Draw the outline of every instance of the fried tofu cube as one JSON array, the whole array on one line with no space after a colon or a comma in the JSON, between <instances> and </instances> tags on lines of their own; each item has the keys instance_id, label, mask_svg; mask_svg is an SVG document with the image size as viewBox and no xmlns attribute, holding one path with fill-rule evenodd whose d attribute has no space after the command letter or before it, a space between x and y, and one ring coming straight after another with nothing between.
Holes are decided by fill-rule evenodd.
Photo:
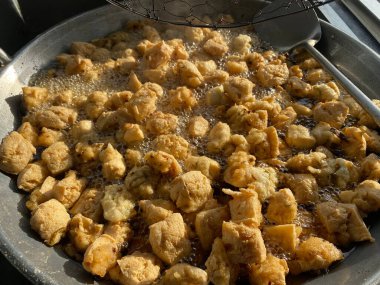
<instances>
[{"instance_id":1,"label":"fried tofu cube","mask_svg":"<svg viewBox=\"0 0 380 285\"><path fill-rule=\"evenodd\" d=\"M124 159L122 155L110 144L108 144L106 148L102 151L101 152L100 151L99 158L102 163L102 169L103 177L109 180L113 180L123 178L126 172L126 167Z\"/></svg>"},{"instance_id":2,"label":"fried tofu cube","mask_svg":"<svg viewBox=\"0 0 380 285\"><path fill-rule=\"evenodd\" d=\"M173 50L173 48L163 41L160 41L155 44L147 50L144 54L144 59L147 61L149 68L156 68L160 66L160 65L164 65L168 63L170 60L172 56Z\"/></svg>"},{"instance_id":3,"label":"fried tofu cube","mask_svg":"<svg viewBox=\"0 0 380 285\"><path fill-rule=\"evenodd\" d=\"M73 217L68 225L68 235L72 244L74 245L75 249L81 252L85 252L89 245L93 243L103 232L103 225L94 223L91 219L85 217L80 214L78 214Z\"/></svg>"},{"instance_id":4,"label":"fried tofu cube","mask_svg":"<svg viewBox=\"0 0 380 285\"><path fill-rule=\"evenodd\" d=\"M196 61L195 64L198 69L203 76L205 76L213 74L217 69L217 65L214 60L203 60L205 61L198 60L200 61Z\"/></svg>"},{"instance_id":5,"label":"fried tofu cube","mask_svg":"<svg viewBox=\"0 0 380 285\"><path fill-rule=\"evenodd\" d=\"M81 120L72 126L70 133L70 134L75 141L79 141L96 136L94 123L90 120Z\"/></svg>"},{"instance_id":6,"label":"fried tofu cube","mask_svg":"<svg viewBox=\"0 0 380 285\"><path fill-rule=\"evenodd\" d=\"M226 64L226 68L229 74L234 75L236 75L247 72L248 71L248 67L245 61L239 61L241 62L235 61L227 61Z\"/></svg>"},{"instance_id":7,"label":"fried tofu cube","mask_svg":"<svg viewBox=\"0 0 380 285\"><path fill-rule=\"evenodd\" d=\"M331 126L327 123L323 122L319 122L313 129L311 132L312 136L316 139L316 143L319 145L325 145L329 146L332 144L338 144L340 143L340 139L332 130Z\"/></svg>"},{"instance_id":8,"label":"fried tofu cube","mask_svg":"<svg viewBox=\"0 0 380 285\"><path fill-rule=\"evenodd\" d=\"M63 204L67 209L71 208L74 204L79 198L85 187L87 183L87 179L83 178L78 179L75 171L70 170L66 175L65 178L59 181L54 185L53 192L54 198Z\"/></svg>"},{"instance_id":9,"label":"fried tofu cube","mask_svg":"<svg viewBox=\"0 0 380 285\"><path fill-rule=\"evenodd\" d=\"M326 84L321 84L313 85L311 90L310 92L317 100L322 102L338 100L340 95L340 91L337 85L332 81L331 81Z\"/></svg>"},{"instance_id":10,"label":"fried tofu cube","mask_svg":"<svg viewBox=\"0 0 380 285\"><path fill-rule=\"evenodd\" d=\"M230 141L225 149L225 155L231 155L234 153L242 152L249 153L249 149L250 147L246 139L246 138L242 135L235 134L231 136L231 140Z\"/></svg>"},{"instance_id":11,"label":"fried tofu cube","mask_svg":"<svg viewBox=\"0 0 380 285\"><path fill-rule=\"evenodd\" d=\"M311 237L306 240L302 242L296 250L296 260L288 262L290 272L294 275L304 272L315 270L319 270L326 269L334 262L343 259L343 253L331 243L327 241L317 237Z\"/></svg>"},{"instance_id":12,"label":"fried tofu cube","mask_svg":"<svg viewBox=\"0 0 380 285\"><path fill-rule=\"evenodd\" d=\"M73 158L70 152L70 150L67 144L63 142L56 142L44 150L41 155L42 160L53 175L57 175L62 173L70 169L73 165Z\"/></svg>"},{"instance_id":13,"label":"fried tofu cube","mask_svg":"<svg viewBox=\"0 0 380 285\"><path fill-rule=\"evenodd\" d=\"M291 190L287 188L284 188L273 194L269 199L269 203L266 216L271 222L278 224L288 224L293 222L296 217L297 213L297 203Z\"/></svg>"},{"instance_id":14,"label":"fried tofu cube","mask_svg":"<svg viewBox=\"0 0 380 285\"><path fill-rule=\"evenodd\" d=\"M171 184L170 197L175 202L177 207L186 213L194 212L198 210L212 197L213 193L210 183L209 179L199 171L190 171L174 179Z\"/></svg>"},{"instance_id":15,"label":"fried tofu cube","mask_svg":"<svg viewBox=\"0 0 380 285\"><path fill-rule=\"evenodd\" d=\"M115 223L107 223L104 228L104 234L106 234L110 236L115 240L117 245L118 245L119 250L120 250L126 246L126 242L131 238L133 233L128 223L124 222L117 222Z\"/></svg>"},{"instance_id":16,"label":"fried tofu cube","mask_svg":"<svg viewBox=\"0 0 380 285\"><path fill-rule=\"evenodd\" d=\"M250 226L259 227L263 219L261 212L261 205L257 192L251 189L247 189L241 188L240 191L233 191L229 189L223 189L223 192L233 198L229 203L229 206L231 214L231 221L238 223L243 223Z\"/></svg>"},{"instance_id":17,"label":"fried tofu cube","mask_svg":"<svg viewBox=\"0 0 380 285\"><path fill-rule=\"evenodd\" d=\"M311 96L312 86L308 83L307 83L300 78L296 76L291 76L288 81L287 86L286 84L286 89L291 95L302 98L307 98Z\"/></svg>"},{"instance_id":18,"label":"fried tofu cube","mask_svg":"<svg viewBox=\"0 0 380 285\"><path fill-rule=\"evenodd\" d=\"M363 131L361 129L354 127L347 127L342 130L342 134L345 136L345 140L342 140L342 148L347 157L348 157L352 159L361 159L365 157L367 148L367 143L365 139Z\"/></svg>"},{"instance_id":19,"label":"fried tofu cube","mask_svg":"<svg viewBox=\"0 0 380 285\"><path fill-rule=\"evenodd\" d=\"M245 78L241 77L230 77L223 85L224 91L226 96L232 100L234 102L238 104L241 103L254 99L254 96L252 92L253 87L256 85L249 80Z\"/></svg>"},{"instance_id":20,"label":"fried tofu cube","mask_svg":"<svg viewBox=\"0 0 380 285\"><path fill-rule=\"evenodd\" d=\"M206 267L206 271L208 275L208 279L215 285L231 285L235 283L237 276L238 271L237 265L232 264L229 260L227 255L226 250L222 241L221 238L216 238L213 243L212 248L210 255L205 263Z\"/></svg>"},{"instance_id":21,"label":"fried tofu cube","mask_svg":"<svg viewBox=\"0 0 380 285\"><path fill-rule=\"evenodd\" d=\"M17 178L17 187L27 192L29 192L35 188L41 185L49 174L49 172L45 165L40 161L38 161L34 163L29 163L19 174Z\"/></svg>"},{"instance_id":22,"label":"fried tofu cube","mask_svg":"<svg viewBox=\"0 0 380 285\"><path fill-rule=\"evenodd\" d=\"M126 177L124 181L127 191L131 192L136 198L141 199L151 199L157 186L159 177L157 175L151 167L147 165L137 166L131 169Z\"/></svg>"},{"instance_id":23,"label":"fried tofu cube","mask_svg":"<svg viewBox=\"0 0 380 285\"><path fill-rule=\"evenodd\" d=\"M94 120L98 118L105 110L106 105L108 101L108 97L107 93L99 91L95 91L88 96L87 99L85 106L85 112L87 116Z\"/></svg>"},{"instance_id":24,"label":"fried tofu cube","mask_svg":"<svg viewBox=\"0 0 380 285\"><path fill-rule=\"evenodd\" d=\"M255 161L255 157L243 151L239 151L234 153L229 157L227 161L228 165L224 173L224 181L236 187L242 188L245 187L252 187L252 189L258 193L259 199L262 202L272 195L275 191L278 180L277 175L273 168L269 167L254 167Z\"/></svg>"},{"instance_id":25,"label":"fried tofu cube","mask_svg":"<svg viewBox=\"0 0 380 285\"><path fill-rule=\"evenodd\" d=\"M127 123L123 125L122 129L124 133L123 134L123 140L128 144L136 143L137 142L142 142L140 141L144 140L144 134L139 124L135 124Z\"/></svg>"},{"instance_id":26,"label":"fried tofu cube","mask_svg":"<svg viewBox=\"0 0 380 285\"><path fill-rule=\"evenodd\" d=\"M246 106L242 105L234 105L228 109L225 115L228 123L232 129L236 132L243 131L241 130L249 131L254 128L261 130L266 129L268 124L268 112L265 110L257 110L252 112Z\"/></svg>"},{"instance_id":27,"label":"fried tofu cube","mask_svg":"<svg viewBox=\"0 0 380 285\"><path fill-rule=\"evenodd\" d=\"M328 239L335 244L337 244L345 246L350 244L350 242L355 242L368 240L373 241L372 237L361 217L355 204L345 204L333 202L324 202L317 205L316 212L319 219L327 231Z\"/></svg>"},{"instance_id":28,"label":"fried tofu cube","mask_svg":"<svg viewBox=\"0 0 380 285\"><path fill-rule=\"evenodd\" d=\"M302 231L302 228L297 226L294 224L283 224L285 225L266 226L263 231L264 239L269 244L277 246L288 252L294 252L299 242L298 238Z\"/></svg>"},{"instance_id":29,"label":"fried tofu cube","mask_svg":"<svg viewBox=\"0 0 380 285\"><path fill-rule=\"evenodd\" d=\"M79 55L74 55L62 54L57 56L57 61L65 66L65 72L67 75L82 74L90 70L93 66L93 64L91 60L87 58L83 58L83 57Z\"/></svg>"},{"instance_id":30,"label":"fried tofu cube","mask_svg":"<svg viewBox=\"0 0 380 285\"><path fill-rule=\"evenodd\" d=\"M209 123L206 119L201 116L194 116L189 120L188 131L189 135L192 137L204 137L207 133L209 129Z\"/></svg>"},{"instance_id":31,"label":"fried tofu cube","mask_svg":"<svg viewBox=\"0 0 380 285\"><path fill-rule=\"evenodd\" d=\"M42 127L40 134L38 137L37 142L38 146L48 147L57 142L66 140L65 139L65 136L63 132L58 130L49 129L49 128Z\"/></svg>"},{"instance_id":32,"label":"fried tofu cube","mask_svg":"<svg viewBox=\"0 0 380 285\"><path fill-rule=\"evenodd\" d=\"M245 61L247 62L247 66L248 66L250 70L257 70L261 65L265 65L265 59L262 55L262 54L255 52L251 53L248 53L245 57Z\"/></svg>"},{"instance_id":33,"label":"fried tofu cube","mask_svg":"<svg viewBox=\"0 0 380 285\"><path fill-rule=\"evenodd\" d=\"M1 143L0 148L0 170L12 174L19 174L28 164L33 158L33 156L36 152L35 147L27 140L21 135L17 132L13 131L4 138Z\"/></svg>"},{"instance_id":34,"label":"fried tofu cube","mask_svg":"<svg viewBox=\"0 0 380 285\"><path fill-rule=\"evenodd\" d=\"M286 275L288 274L289 270L286 260L278 258L270 254L268 254L266 260L260 264L251 264L249 267L249 276L250 284L255 285L286 285Z\"/></svg>"},{"instance_id":35,"label":"fried tofu cube","mask_svg":"<svg viewBox=\"0 0 380 285\"><path fill-rule=\"evenodd\" d=\"M149 226L150 225L151 225L161 221L172 215L176 210L176 208L174 204L170 201L162 199L158 199L154 200L140 200L139 202L139 206L142 211L142 215Z\"/></svg>"},{"instance_id":36,"label":"fried tofu cube","mask_svg":"<svg viewBox=\"0 0 380 285\"><path fill-rule=\"evenodd\" d=\"M189 156L185 161L185 167L187 171L197 170L201 172L204 175L211 180L215 179L219 176L221 169L221 168L220 164L216 161L206 156Z\"/></svg>"},{"instance_id":37,"label":"fried tofu cube","mask_svg":"<svg viewBox=\"0 0 380 285\"><path fill-rule=\"evenodd\" d=\"M61 106L53 106L49 108L38 112L37 113L37 121L40 126L43 127L60 130L65 129L73 125L77 118L78 114L74 109Z\"/></svg>"},{"instance_id":38,"label":"fried tofu cube","mask_svg":"<svg viewBox=\"0 0 380 285\"><path fill-rule=\"evenodd\" d=\"M157 111L147 120L146 125L146 130L150 133L156 135L169 134L173 132L174 132L177 127L178 121L178 117L172 114L168 113L164 113L160 111Z\"/></svg>"},{"instance_id":39,"label":"fried tofu cube","mask_svg":"<svg viewBox=\"0 0 380 285\"><path fill-rule=\"evenodd\" d=\"M22 125L18 128L17 132L20 134L34 146L37 146L38 144L38 129L29 122L25 122L21 124Z\"/></svg>"},{"instance_id":40,"label":"fried tofu cube","mask_svg":"<svg viewBox=\"0 0 380 285\"><path fill-rule=\"evenodd\" d=\"M242 224L237 224L233 222L223 222L222 229L222 240L226 249L227 254L230 261L235 264L244 264L259 263L263 262L266 258L266 250L262 236L261 231L257 228L252 227Z\"/></svg>"},{"instance_id":41,"label":"fried tofu cube","mask_svg":"<svg viewBox=\"0 0 380 285\"><path fill-rule=\"evenodd\" d=\"M58 201L54 199L52 199L39 205L35 211L33 211L32 216L30 222L32 229L36 231L41 237L47 245L52 246L58 243L65 234L66 232L67 226L70 220L70 216L67 212L65 206Z\"/></svg>"},{"instance_id":42,"label":"fried tofu cube","mask_svg":"<svg viewBox=\"0 0 380 285\"><path fill-rule=\"evenodd\" d=\"M104 277L109 270L116 264L118 258L119 252L118 246L114 238L106 234L102 234L89 246L85 252L82 264L85 270L96 276Z\"/></svg>"},{"instance_id":43,"label":"fried tofu cube","mask_svg":"<svg viewBox=\"0 0 380 285\"><path fill-rule=\"evenodd\" d=\"M303 61L300 65L301 68L304 69L308 70L309 69L313 69L321 67L318 61L315 59L311 57L312 58L308 58Z\"/></svg>"},{"instance_id":44,"label":"fried tofu cube","mask_svg":"<svg viewBox=\"0 0 380 285\"><path fill-rule=\"evenodd\" d=\"M136 250L133 254L125 256L118 260L116 266L112 268L109 272L110 278L115 282L122 285L138 285L151 284L156 281L159 277L161 268L159 260L152 254L148 253L142 253Z\"/></svg>"},{"instance_id":45,"label":"fried tofu cube","mask_svg":"<svg viewBox=\"0 0 380 285\"><path fill-rule=\"evenodd\" d=\"M224 207L220 207L202 211L197 214L195 220L195 230L201 243L202 247L206 250L211 249L212 244L215 238L220 237L222 233L222 225L224 221L229 221L230 215L227 207L225 205Z\"/></svg>"},{"instance_id":46,"label":"fried tofu cube","mask_svg":"<svg viewBox=\"0 0 380 285\"><path fill-rule=\"evenodd\" d=\"M206 41L203 46L203 50L208 54L214 57L219 58L223 56L229 49L227 45L223 39L221 38L211 38Z\"/></svg>"},{"instance_id":47,"label":"fried tofu cube","mask_svg":"<svg viewBox=\"0 0 380 285\"><path fill-rule=\"evenodd\" d=\"M365 125L366 126L374 129L378 127L377 125L370 114L369 114L363 109L361 107L358 115L359 121L358 123L361 125ZM380 105L380 100L376 99L372 99L372 101L378 108ZM358 107L360 107L359 105Z\"/></svg>"},{"instance_id":48,"label":"fried tofu cube","mask_svg":"<svg viewBox=\"0 0 380 285\"><path fill-rule=\"evenodd\" d=\"M221 152L226 145L230 141L231 137L231 131L229 125L225 123L219 122L211 129L211 130L208 136L207 150L210 152L215 153Z\"/></svg>"},{"instance_id":49,"label":"fried tofu cube","mask_svg":"<svg viewBox=\"0 0 380 285\"><path fill-rule=\"evenodd\" d=\"M226 104L231 100L225 95L223 85L219 85L212 88L206 92L206 102L208 106L218 106Z\"/></svg>"},{"instance_id":50,"label":"fried tofu cube","mask_svg":"<svg viewBox=\"0 0 380 285\"><path fill-rule=\"evenodd\" d=\"M170 176L175 177L181 174L182 173L182 169L178 162L177 161L174 156L165 152L161 151L150 151L145 155L144 159L146 164L150 166L157 171L163 174L166 174Z\"/></svg>"},{"instance_id":51,"label":"fried tofu cube","mask_svg":"<svg viewBox=\"0 0 380 285\"><path fill-rule=\"evenodd\" d=\"M203 41L205 36L202 28L190 27L185 27L184 30L184 35L186 39L187 40L192 42L199 43Z\"/></svg>"},{"instance_id":52,"label":"fried tofu cube","mask_svg":"<svg viewBox=\"0 0 380 285\"><path fill-rule=\"evenodd\" d=\"M187 60L178 60L177 63L176 67L176 71L179 76L181 83L191 88L195 88L198 87L203 84L204 80L203 76L202 75L197 68L193 63Z\"/></svg>"},{"instance_id":53,"label":"fried tofu cube","mask_svg":"<svg viewBox=\"0 0 380 285\"><path fill-rule=\"evenodd\" d=\"M306 80L312 84L314 84L320 82L324 82L328 81L332 79L330 75L327 72L320 68L316 68L314 69L310 69L306 75Z\"/></svg>"},{"instance_id":54,"label":"fried tofu cube","mask_svg":"<svg viewBox=\"0 0 380 285\"><path fill-rule=\"evenodd\" d=\"M366 214L372 212L377 211L380 207L380 185L377 181L369 180L365 180L358 185L353 191L351 190L342 191L339 195L341 201L345 203L352 203L356 205L361 212Z\"/></svg>"},{"instance_id":55,"label":"fried tofu cube","mask_svg":"<svg viewBox=\"0 0 380 285\"><path fill-rule=\"evenodd\" d=\"M97 47L93 44L86 42L73 42L70 47L70 52L73 54L82 55L80 56L86 57L90 57L92 53L96 50Z\"/></svg>"},{"instance_id":56,"label":"fried tofu cube","mask_svg":"<svg viewBox=\"0 0 380 285\"><path fill-rule=\"evenodd\" d=\"M296 174L292 175L288 173L285 177L285 182L290 189L291 189L294 194L297 203L305 204L309 203L313 203L319 201L318 189L318 185L316 180L314 176L310 174Z\"/></svg>"},{"instance_id":57,"label":"fried tofu cube","mask_svg":"<svg viewBox=\"0 0 380 285\"><path fill-rule=\"evenodd\" d=\"M129 112L137 122L141 122L155 112L157 107L156 106L157 97L152 93L144 94L137 96L135 92L135 94L126 105L127 108Z\"/></svg>"},{"instance_id":58,"label":"fried tofu cube","mask_svg":"<svg viewBox=\"0 0 380 285\"><path fill-rule=\"evenodd\" d=\"M362 177L369 180L379 180L380 178L380 158L375 154L373 153L369 155L361 162L360 172L361 170L361 177Z\"/></svg>"},{"instance_id":59,"label":"fried tofu cube","mask_svg":"<svg viewBox=\"0 0 380 285\"><path fill-rule=\"evenodd\" d=\"M186 87L176 87L178 88L169 91L170 100L170 104L173 108L177 109L190 110L197 105L197 100L194 95L191 89L190 89Z\"/></svg>"},{"instance_id":60,"label":"fried tofu cube","mask_svg":"<svg viewBox=\"0 0 380 285\"><path fill-rule=\"evenodd\" d=\"M165 135L160 135L154 139L153 143L156 150L168 153L175 157L176 159L183 160L188 156L190 151L189 147L189 143L182 137L177 135L172 134L169 134Z\"/></svg>"},{"instance_id":61,"label":"fried tofu cube","mask_svg":"<svg viewBox=\"0 0 380 285\"><path fill-rule=\"evenodd\" d=\"M126 121L130 119L130 115L126 110L125 112L125 108L120 108L119 110L115 111L106 111L101 114L96 120L95 125L96 129L100 132L104 132L117 129Z\"/></svg>"},{"instance_id":62,"label":"fried tofu cube","mask_svg":"<svg viewBox=\"0 0 380 285\"><path fill-rule=\"evenodd\" d=\"M259 130L255 128L252 128L246 138L250 146L250 152L254 155L259 159L273 158L277 157L280 153L279 146L279 140L277 130L272 126L263 130Z\"/></svg>"},{"instance_id":63,"label":"fried tofu cube","mask_svg":"<svg viewBox=\"0 0 380 285\"><path fill-rule=\"evenodd\" d=\"M264 87L274 87L282 85L287 82L287 81L289 77L289 71L287 66L284 62L283 64L273 64L261 65L258 69L256 75L257 78L259 83Z\"/></svg>"},{"instance_id":64,"label":"fried tofu cube","mask_svg":"<svg viewBox=\"0 0 380 285\"><path fill-rule=\"evenodd\" d=\"M326 156L324 153L318 152L312 152L308 154L306 154L300 153L288 159L286 163L286 167L291 171L301 173L319 173L319 172L322 167L322 166L326 164Z\"/></svg>"},{"instance_id":65,"label":"fried tofu cube","mask_svg":"<svg viewBox=\"0 0 380 285\"><path fill-rule=\"evenodd\" d=\"M32 212L38 207L38 205L51 199L55 196L53 191L54 187L57 182L55 178L49 176L43 181L42 185L31 192L29 199L26 203L26 207Z\"/></svg>"},{"instance_id":66,"label":"fried tofu cube","mask_svg":"<svg viewBox=\"0 0 380 285\"><path fill-rule=\"evenodd\" d=\"M133 198L131 194L121 185L112 184L114 185L109 185L105 187L105 191L104 196L101 201L101 203L103 210L103 215L105 219L111 222L116 222L125 221L136 214L134 209L135 203Z\"/></svg>"},{"instance_id":67,"label":"fried tofu cube","mask_svg":"<svg viewBox=\"0 0 380 285\"><path fill-rule=\"evenodd\" d=\"M140 151L132 149L127 149L124 156L125 162L128 169L130 169L136 166L140 165L140 164L142 161L142 155Z\"/></svg>"},{"instance_id":68,"label":"fried tofu cube","mask_svg":"<svg viewBox=\"0 0 380 285\"><path fill-rule=\"evenodd\" d=\"M99 223L103 215L103 210L100 202L104 194L103 190L98 189L94 188L89 188L84 190L79 198L71 208L69 211L71 215L81 214L97 223Z\"/></svg>"},{"instance_id":69,"label":"fried tofu cube","mask_svg":"<svg viewBox=\"0 0 380 285\"><path fill-rule=\"evenodd\" d=\"M313 115L314 119L318 122L325 122L329 124L333 127L336 128L340 128L343 124L348 115L349 109L343 102L335 101L329 101L331 102L327 102L323 103L321 102L316 105L313 110Z\"/></svg>"},{"instance_id":70,"label":"fried tofu cube","mask_svg":"<svg viewBox=\"0 0 380 285\"><path fill-rule=\"evenodd\" d=\"M316 139L312 136L307 128L301 125L290 125L288 128L285 139L287 144L291 147L294 147L298 149L310 149L315 145L316 141Z\"/></svg>"},{"instance_id":71,"label":"fried tofu cube","mask_svg":"<svg viewBox=\"0 0 380 285\"><path fill-rule=\"evenodd\" d=\"M251 46L252 39L250 36L242 34L240 34L232 39L232 46L233 50L241 54L248 54L250 50Z\"/></svg>"},{"instance_id":72,"label":"fried tofu cube","mask_svg":"<svg viewBox=\"0 0 380 285\"><path fill-rule=\"evenodd\" d=\"M47 103L49 95L48 91L46 88L36 87L24 87L22 88L23 94L23 101L25 106L28 111L32 110L34 108L42 106L43 104Z\"/></svg>"},{"instance_id":73,"label":"fried tofu cube","mask_svg":"<svg viewBox=\"0 0 380 285\"><path fill-rule=\"evenodd\" d=\"M244 151L236 151L229 156L227 160L227 167L224 173L224 181L236 187L247 187L249 183L254 180L254 174L255 168L253 167L255 164L256 158L248 153Z\"/></svg>"},{"instance_id":74,"label":"fried tofu cube","mask_svg":"<svg viewBox=\"0 0 380 285\"><path fill-rule=\"evenodd\" d=\"M341 158L332 159L328 160L328 168L327 173L332 172L331 177L328 178L326 184L330 181L334 184L341 189L345 189L352 183L357 184L359 177L359 170L357 166L351 161ZM322 184L324 174L322 168L322 172L319 178L319 183Z\"/></svg>"},{"instance_id":75,"label":"fried tofu cube","mask_svg":"<svg viewBox=\"0 0 380 285\"><path fill-rule=\"evenodd\" d=\"M175 213L168 217L164 220L156 223L150 226L149 241L152 247L153 252L163 261L168 264L173 264L177 263L180 259L189 255L191 250L191 246L186 227L186 226L180 213Z\"/></svg>"},{"instance_id":76,"label":"fried tofu cube","mask_svg":"<svg viewBox=\"0 0 380 285\"><path fill-rule=\"evenodd\" d=\"M366 141L367 147L368 150L376 153L380 153L380 136L376 130L372 130L368 128L365 126L360 126L359 128L363 131L363 135Z\"/></svg>"},{"instance_id":77,"label":"fried tofu cube","mask_svg":"<svg viewBox=\"0 0 380 285\"><path fill-rule=\"evenodd\" d=\"M180 263L182 264L177 264L171 267L167 270L165 272L162 279L162 284L165 285L190 284L205 285L208 285L207 273L203 270L199 268L185 263Z\"/></svg>"}]
</instances>

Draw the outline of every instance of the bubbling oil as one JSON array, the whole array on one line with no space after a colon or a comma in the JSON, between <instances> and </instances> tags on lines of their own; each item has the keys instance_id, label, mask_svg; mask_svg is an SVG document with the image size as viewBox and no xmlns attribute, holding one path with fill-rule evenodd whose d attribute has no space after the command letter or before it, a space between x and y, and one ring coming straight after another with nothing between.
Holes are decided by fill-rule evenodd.
<instances>
[{"instance_id":1,"label":"bubbling oil","mask_svg":"<svg viewBox=\"0 0 380 285\"><path fill-rule=\"evenodd\" d=\"M61 67L53 69L40 71L33 79L31 85L47 88L51 96L57 96L63 92L69 90L73 93L73 101L86 98L95 91L103 91L110 97L118 92L128 90L128 82L129 76L121 74L113 68L101 63L94 63L93 71L97 74L97 79L91 79L82 74L76 75L66 75ZM226 156L208 152L207 148L208 138L191 138L187 131L189 120L194 116L203 116L209 123L211 128L219 121L223 120L223 112L216 112L214 106L206 105L206 93L212 88L218 85L217 83L207 83L193 90L193 94L199 103L190 110L179 110L171 107L169 90L176 89L179 85L175 78L169 76L162 85L164 93L158 100L156 106L158 111L178 115L178 123L174 133L188 141L193 155L207 156L215 160L220 164L222 174L227 166ZM123 249L123 253L130 254L137 250L142 251L151 251L149 240L149 228L141 215L141 210L137 209L138 214L129 221L132 230L134 234ZM303 240L310 236L320 234L320 226L316 221L312 210L299 208L296 219L294 223L305 230L299 238ZM203 268L205 260L210 252L203 250L198 238L191 238L191 244L192 250L190 255L180 261ZM257 36L249 29L220 30L228 45L237 36L242 33L249 35L252 39L251 51L263 52L263 46ZM101 189L110 184L122 184L123 180L108 181L103 178L101 164L92 168L88 176L89 186ZM140 151L143 157L147 152L154 150L154 137L148 134L143 141L128 147ZM230 185L226 185L222 178L213 182L214 196L224 206L229 200L220 190L225 187L236 189ZM293 256L276 245L266 241L267 251L277 257L287 260L291 260ZM280 91L270 88L263 88L256 84L253 91L257 100L267 96L272 96ZM185 47L190 56L189 61L193 60L199 56L197 52L200 45L194 43L185 42ZM138 31L131 31L128 45L132 48L144 38ZM325 188L320 190L320 194L326 201L330 201L336 197L335 189ZM296 122L310 129L317 124L312 118L300 116ZM107 132L98 132L99 138L91 143L104 142L115 135L112 130ZM143 59L139 58L138 65L134 71L138 78L142 81L144 69ZM228 57L235 55L230 51L221 59L216 61L217 69L224 69ZM127 148L124 143L112 140L115 147L120 153L124 154ZM297 102L310 108L316 103L310 99L299 99ZM165 31L166 27L157 27L164 40L170 40L169 33ZM255 71L247 71L239 76L254 80ZM78 108L78 120L89 119L83 109ZM284 138L286 134L279 131L279 137ZM354 120L348 120L347 124L355 124ZM70 145L74 148L74 142L70 140ZM284 166L280 171L288 172ZM169 68L173 67L175 63L170 63ZM180 165L184 167L183 161L179 161ZM288 157L279 158L285 161ZM184 214L185 221L189 218ZM175 30L183 28L174 27ZM140 123L144 125L145 119ZM70 134L70 128L66 132Z\"/></svg>"}]
</instances>

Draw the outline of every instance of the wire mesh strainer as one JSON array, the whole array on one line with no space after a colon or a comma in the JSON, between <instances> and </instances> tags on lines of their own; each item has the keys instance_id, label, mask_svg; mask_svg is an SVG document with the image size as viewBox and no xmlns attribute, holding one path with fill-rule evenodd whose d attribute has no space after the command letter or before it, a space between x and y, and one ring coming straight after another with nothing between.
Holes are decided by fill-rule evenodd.
<instances>
[{"instance_id":1,"label":"wire mesh strainer","mask_svg":"<svg viewBox=\"0 0 380 285\"><path fill-rule=\"evenodd\" d=\"M270 19L300 12L326 4L335 0L287 0L278 10L265 13L261 11L264 7L272 2L271 0L222 0L218 1L214 0L106 0L110 3L144 17L158 21L180 25L199 27L230 28L253 24L265 21Z\"/></svg>"}]
</instances>

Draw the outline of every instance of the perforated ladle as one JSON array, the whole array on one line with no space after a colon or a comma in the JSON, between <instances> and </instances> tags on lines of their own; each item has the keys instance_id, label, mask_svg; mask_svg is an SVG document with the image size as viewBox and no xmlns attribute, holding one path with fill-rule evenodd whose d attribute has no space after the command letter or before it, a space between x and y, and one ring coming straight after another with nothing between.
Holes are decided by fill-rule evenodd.
<instances>
[{"instance_id":1,"label":"perforated ladle","mask_svg":"<svg viewBox=\"0 0 380 285\"><path fill-rule=\"evenodd\" d=\"M341 85L361 106L365 110L370 114L378 126L380 126L380 109L357 87L313 46L320 40L322 32L318 18L314 10L310 9L302 12L272 19L263 23L255 24L255 29L261 39L269 43L271 46L279 51L288 51L296 47L302 47L308 51ZM263 9L264 12L273 14L277 13L283 13L283 9L285 0L276 0ZM294 9L294 6L290 6L286 9Z\"/></svg>"}]
</instances>

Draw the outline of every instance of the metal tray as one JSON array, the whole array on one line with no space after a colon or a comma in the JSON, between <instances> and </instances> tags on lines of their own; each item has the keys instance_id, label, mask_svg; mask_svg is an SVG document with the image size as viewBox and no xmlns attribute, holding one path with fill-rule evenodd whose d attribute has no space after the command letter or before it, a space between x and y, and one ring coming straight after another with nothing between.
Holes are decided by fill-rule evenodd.
<instances>
[{"instance_id":1,"label":"metal tray","mask_svg":"<svg viewBox=\"0 0 380 285\"><path fill-rule=\"evenodd\" d=\"M18 53L14 59L0 74L0 108L1 112L0 131L0 137L4 137L9 132L19 126L22 115L20 89L27 84L32 74L49 64L57 54L68 48L71 42L80 40L84 41L103 36L120 28L122 23L129 19L134 19L135 16L110 6L105 6L76 17L51 29L37 38ZM58 247L50 248L43 244L35 233L29 227L29 214L24 205L27 197L17 189L14 178L0 172L0 250L16 268L35 284L53 285L104 284L108 281L93 281L93 277L82 269L80 264L68 258L64 252ZM334 28L325 22L321 22L324 36L319 45L319 49L356 83L370 97L375 98L380 87L380 81L376 78L380 69L380 57L365 46ZM374 223L371 228L372 235L376 238L376 242L360 244L346 260L331 270L328 274L309 279L303 284L316 284L353 285L362 284L369 285L378 284L380 279L380 221Z\"/></svg>"},{"instance_id":2,"label":"metal tray","mask_svg":"<svg viewBox=\"0 0 380 285\"><path fill-rule=\"evenodd\" d=\"M363 24L380 44L380 2L375 0L342 0L342 3L346 5L347 7L359 20Z\"/></svg>"}]
</instances>

